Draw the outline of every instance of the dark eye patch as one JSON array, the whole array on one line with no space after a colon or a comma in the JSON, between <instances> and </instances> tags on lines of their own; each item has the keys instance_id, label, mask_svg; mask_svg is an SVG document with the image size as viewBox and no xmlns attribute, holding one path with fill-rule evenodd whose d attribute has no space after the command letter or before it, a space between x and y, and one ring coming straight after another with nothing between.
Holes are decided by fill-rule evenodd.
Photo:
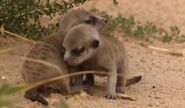
<instances>
[{"instance_id":1,"label":"dark eye patch","mask_svg":"<svg viewBox=\"0 0 185 108\"><path fill-rule=\"evenodd\" d=\"M91 44L91 45L93 48L97 48L99 45L99 41L97 40L93 40Z\"/></svg>"},{"instance_id":2,"label":"dark eye patch","mask_svg":"<svg viewBox=\"0 0 185 108\"><path fill-rule=\"evenodd\" d=\"M76 49L78 48L71 50L72 54L76 55L80 55L83 51L84 53L85 48L83 47L79 49Z\"/></svg>"},{"instance_id":3,"label":"dark eye patch","mask_svg":"<svg viewBox=\"0 0 185 108\"><path fill-rule=\"evenodd\" d=\"M97 18L94 16L90 16L89 19L88 19L84 21L86 24L90 24L95 25L97 22Z\"/></svg>"}]
</instances>

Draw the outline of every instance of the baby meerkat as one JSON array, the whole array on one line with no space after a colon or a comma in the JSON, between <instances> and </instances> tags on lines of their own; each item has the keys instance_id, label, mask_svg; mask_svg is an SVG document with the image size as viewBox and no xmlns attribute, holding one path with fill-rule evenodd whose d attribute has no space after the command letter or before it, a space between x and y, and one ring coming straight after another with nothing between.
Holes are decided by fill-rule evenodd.
<instances>
[{"instance_id":1,"label":"baby meerkat","mask_svg":"<svg viewBox=\"0 0 185 108\"><path fill-rule=\"evenodd\" d=\"M127 84L128 61L128 59L127 54L124 47L122 43L115 38L113 37L99 36L99 34L97 30L90 25L84 24L80 24L76 26L75 26L69 30L69 31L64 39L63 46L65 48L64 61L65 61L69 64L68 65L80 67L84 70L94 70L107 72L108 79L107 80L107 95L106 97L110 99L116 99L117 95L116 91L122 93L123 93ZM141 79L141 75L135 79L139 80Z\"/></svg>"},{"instance_id":2,"label":"baby meerkat","mask_svg":"<svg viewBox=\"0 0 185 108\"><path fill-rule=\"evenodd\" d=\"M50 36L44 38L37 42L32 48L25 56L29 58L41 60L55 65L59 67L59 69L63 71L61 72L60 72L56 69L40 63L36 63L27 59L23 64L22 73L23 78L27 84L33 83L52 78L58 76L63 75L68 73L68 68L64 62L63 55L64 57L64 49L62 46L65 35L69 30L71 28L76 25L85 23L90 25L94 27L95 29L99 30L103 27L105 23L105 19L104 19L89 12L81 9L75 9L77 10L73 10L64 16L63 20L61 21L60 26L58 32ZM42 103L48 105L47 101L42 98L41 92L43 92L44 88L50 88L64 93L68 93L72 90L70 86L70 78L66 78L61 80L53 82L31 90L26 91L25 96L27 98L32 100L33 101L38 101Z\"/></svg>"}]
</instances>

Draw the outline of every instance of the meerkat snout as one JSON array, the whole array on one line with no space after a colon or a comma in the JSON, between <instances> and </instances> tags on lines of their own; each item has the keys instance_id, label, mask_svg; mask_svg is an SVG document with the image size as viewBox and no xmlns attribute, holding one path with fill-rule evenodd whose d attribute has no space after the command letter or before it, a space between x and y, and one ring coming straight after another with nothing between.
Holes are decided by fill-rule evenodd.
<instances>
[{"instance_id":1,"label":"meerkat snout","mask_svg":"<svg viewBox=\"0 0 185 108\"><path fill-rule=\"evenodd\" d=\"M99 47L99 41L95 39L96 40L94 40L90 43L89 47L81 47L75 48L71 50L65 52L64 57L64 62L69 65L77 65L84 61L85 59L82 59L83 56L83 58L85 57L86 59L92 55L92 53L93 51L91 50L94 50Z\"/></svg>"}]
</instances>

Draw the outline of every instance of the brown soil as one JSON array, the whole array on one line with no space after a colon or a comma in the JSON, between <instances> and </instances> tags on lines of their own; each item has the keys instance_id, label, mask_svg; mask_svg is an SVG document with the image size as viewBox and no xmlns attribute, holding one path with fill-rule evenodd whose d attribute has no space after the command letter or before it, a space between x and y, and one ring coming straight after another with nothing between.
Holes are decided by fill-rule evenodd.
<instances>
[{"instance_id":1,"label":"brown soil","mask_svg":"<svg viewBox=\"0 0 185 108\"><path fill-rule=\"evenodd\" d=\"M136 84L131 86L126 89L126 94L133 97L137 99L136 101L132 101L120 99L116 100L108 100L104 98L105 92L104 94L105 88L104 89L105 80L101 78L97 78L97 85L99 86L94 87L95 91L93 96L88 95L71 97L67 101L72 108L146 108L150 107L157 108L185 108L185 95L184 91L185 87L184 83L185 75L185 58L183 57L174 56L149 49L142 46L141 43L148 44L162 48L175 49L181 50L185 47L185 43L177 43L165 44L159 41L150 39L149 41L143 40L138 40L127 38L119 39L124 42L129 55L129 66L130 64L129 71L130 71L129 76L130 77L138 75L142 75L143 77L142 81ZM120 0L117 7L113 6L111 0L95 0L87 3L82 7L89 8L94 6L101 10L105 10L112 15L116 15L117 13L121 13L126 16L132 15L138 20L142 22L149 21L153 22L159 26L167 29L169 25L176 25L181 28L183 33L185 21L184 7L185 1L183 0L145 0ZM23 55L31 46L25 42L17 40L8 39L8 41L0 37L0 46L4 48L7 47L23 47L18 50L12 52L8 54L0 54L0 83L7 82L14 85L23 83L20 72L22 61L14 55ZM20 103L19 108L45 108L46 106L24 99L22 93L17 97L20 99ZM50 104L47 108L54 108L55 104L59 102L63 97L59 94L53 94L47 98ZM121 34L116 34L120 37L121 37Z\"/></svg>"}]
</instances>

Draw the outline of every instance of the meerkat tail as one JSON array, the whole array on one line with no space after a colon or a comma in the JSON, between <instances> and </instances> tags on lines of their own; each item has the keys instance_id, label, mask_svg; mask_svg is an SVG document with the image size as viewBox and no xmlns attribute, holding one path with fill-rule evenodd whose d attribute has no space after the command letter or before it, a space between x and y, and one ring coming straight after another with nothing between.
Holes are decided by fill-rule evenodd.
<instances>
[{"instance_id":1,"label":"meerkat tail","mask_svg":"<svg viewBox=\"0 0 185 108\"><path fill-rule=\"evenodd\" d=\"M42 97L38 95L36 96L32 95L28 93L25 93L24 97L27 99L28 99L34 102L36 101L42 104L47 106L49 104L47 100L46 100Z\"/></svg>"},{"instance_id":2,"label":"meerkat tail","mask_svg":"<svg viewBox=\"0 0 185 108\"><path fill-rule=\"evenodd\" d=\"M142 76L140 75L138 76L136 76L127 80L126 85L127 86L133 85L134 84L138 82L142 79Z\"/></svg>"}]
</instances>

